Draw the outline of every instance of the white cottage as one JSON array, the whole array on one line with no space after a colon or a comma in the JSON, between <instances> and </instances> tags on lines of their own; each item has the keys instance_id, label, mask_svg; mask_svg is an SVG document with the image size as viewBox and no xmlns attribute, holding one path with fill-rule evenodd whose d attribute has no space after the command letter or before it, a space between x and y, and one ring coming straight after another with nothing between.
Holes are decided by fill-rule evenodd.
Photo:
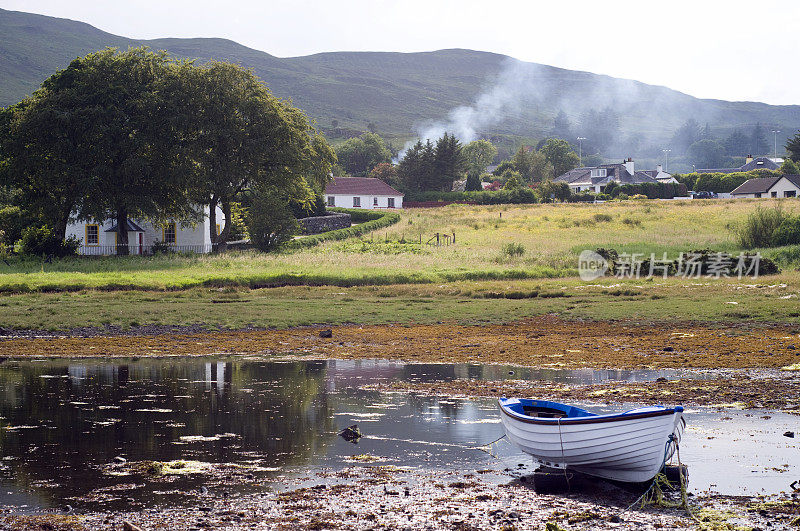
<instances>
[{"instance_id":1,"label":"white cottage","mask_svg":"<svg viewBox=\"0 0 800 531\"><path fill-rule=\"evenodd\" d=\"M404 194L398 191L379 179L373 178L349 177L335 177L326 187L325 192L326 204L330 207L356 208L369 209L402 208Z\"/></svg>"},{"instance_id":2,"label":"white cottage","mask_svg":"<svg viewBox=\"0 0 800 531\"><path fill-rule=\"evenodd\" d=\"M789 198L800 197L800 175L784 175L779 177L757 178L748 180L731 192L731 196L735 198Z\"/></svg>"},{"instance_id":3,"label":"white cottage","mask_svg":"<svg viewBox=\"0 0 800 531\"><path fill-rule=\"evenodd\" d=\"M183 252L209 253L212 249L209 222L209 207L205 206L203 220L194 225L184 224L180 222L170 221L164 224L155 224L138 220L128 220L128 232L129 254L151 254L153 246L158 242L168 245L170 249ZM79 222L73 221L67 226L66 237L74 236L82 242L78 253L86 255L115 255L118 235L116 220L108 219L101 222L92 220ZM216 212L217 234L221 231L224 221L224 215L218 206Z\"/></svg>"}]
</instances>

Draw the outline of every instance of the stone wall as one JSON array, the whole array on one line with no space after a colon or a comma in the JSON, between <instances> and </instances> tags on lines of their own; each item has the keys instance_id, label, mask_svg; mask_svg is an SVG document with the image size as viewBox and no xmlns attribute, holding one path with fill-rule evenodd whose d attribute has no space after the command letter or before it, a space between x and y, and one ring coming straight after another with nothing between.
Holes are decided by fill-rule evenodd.
<instances>
[{"instance_id":1,"label":"stone wall","mask_svg":"<svg viewBox=\"0 0 800 531\"><path fill-rule=\"evenodd\" d=\"M323 216L305 218L298 220L302 229L302 234L316 234L344 228L349 228L351 225L351 215L347 213L336 213Z\"/></svg>"}]
</instances>

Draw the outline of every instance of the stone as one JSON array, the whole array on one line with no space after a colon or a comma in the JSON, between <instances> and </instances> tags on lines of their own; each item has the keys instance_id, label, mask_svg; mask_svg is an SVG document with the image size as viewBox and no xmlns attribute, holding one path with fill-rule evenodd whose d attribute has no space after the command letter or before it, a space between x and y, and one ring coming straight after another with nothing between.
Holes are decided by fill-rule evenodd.
<instances>
[{"instance_id":1,"label":"stone","mask_svg":"<svg viewBox=\"0 0 800 531\"><path fill-rule=\"evenodd\" d=\"M124 519L123 524L123 531L143 531L143 529L138 526L135 525Z\"/></svg>"},{"instance_id":2,"label":"stone","mask_svg":"<svg viewBox=\"0 0 800 531\"><path fill-rule=\"evenodd\" d=\"M794 438L795 437L795 433L792 431L787 431L782 434L786 437L790 438Z\"/></svg>"},{"instance_id":3,"label":"stone","mask_svg":"<svg viewBox=\"0 0 800 531\"><path fill-rule=\"evenodd\" d=\"M319 332L319 337L322 338L332 338L332 331L331 329L327 329Z\"/></svg>"},{"instance_id":4,"label":"stone","mask_svg":"<svg viewBox=\"0 0 800 531\"><path fill-rule=\"evenodd\" d=\"M123 464L127 462L127 459L123 457L119 456L115 456L117 457L114 457L114 461L117 463Z\"/></svg>"}]
</instances>

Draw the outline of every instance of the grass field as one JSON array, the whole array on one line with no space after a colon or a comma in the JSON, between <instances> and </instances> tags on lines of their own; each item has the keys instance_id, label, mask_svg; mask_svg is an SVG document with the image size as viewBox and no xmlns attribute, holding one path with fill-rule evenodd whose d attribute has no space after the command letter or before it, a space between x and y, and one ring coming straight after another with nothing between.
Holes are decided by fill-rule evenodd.
<instances>
[{"instance_id":1,"label":"grass field","mask_svg":"<svg viewBox=\"0 0 800 531\"><path fill-rule=\"evenodd\" d=\"M371 234L362 239L333 242L309 249L276 254L232 253L219 256L188 256L81 258L63 260L45 264L38 260L13 262L10 267L0 264L0 291L11 292L93 289L136 289L159 290L184 289L200 286L231 286L258 287L291 284L331 285L343 286L449 282L467 280L515 279L575 276L579 251L608 246L624 252L667 254L675 259L681 251L708 248L738 253L732 230L758 205L770 205L770 201L723 200L719 201L650 201L579 205L574 204L479 206L454 205L436 209L405 210L398 224ZM456 245L435 247L419 243L428 241L436 232L456 235ZM783 263L784 269L795 269L800 258L800 248L789 249L790 261ZM513 243L525 250L519 257L503 253L504 246ZM785 203L787 209L800 212L800 205ZM775 254L775 250L762 250L767 255Z\"/></svg>"},{"instance_id":2,"label":"grass field","mask_svg":"<svg viewBox=\"0 0 800 531\"><path fill-rule=\"evenodd\" d=\"M758 205L771 205L771 201L716 201L642 201L588 205L450 206L446 208L404 211L400 223L359 240L338 241L303 250L268 255L248 252L211 256L72 258L45 264L40 261L19 261L0 266L0 326L13 328L64 329L85 326L119 326L201 324L217 327L285 327L313 324L450 321L463 323L507 321L552 312L568 318L757 321L798 322L799 248L762 251L767 255L783 254L782 274L757 279L601 279L589 285L576 279L577 254L582 250L600 247L677 258L678 252L704 248L739 253L732 230ZM455 245L436 247L422 244L437 232L457 235ZM525 250L517 257L502 251L511 242ZM800 213L800 206L786 201L783 207Z\"/></svg>"}]
</instances>

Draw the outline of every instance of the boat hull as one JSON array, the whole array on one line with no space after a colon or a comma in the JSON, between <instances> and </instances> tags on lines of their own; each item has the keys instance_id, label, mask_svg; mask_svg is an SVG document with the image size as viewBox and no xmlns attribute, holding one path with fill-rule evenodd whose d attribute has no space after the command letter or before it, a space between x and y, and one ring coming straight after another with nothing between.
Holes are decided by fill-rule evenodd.
<instances>
[{"instance_id":1,"label":"boat hull","mask_svg":"<svg viewBox=\"0 0 800 531\"><path fill-rule=\"evenodd\" d=\"M617 415L595 415L572 418L535 418L520 414L507 407L509 400L502 399L500 403L502 421L508 440L547 466L572 469L584 473L608 479L627 482L643 482L652 479L661 469L665 461L671 457L680 438L685 424L682 418L683 408L647 408Z\"/></svg>"}]
</instances>

